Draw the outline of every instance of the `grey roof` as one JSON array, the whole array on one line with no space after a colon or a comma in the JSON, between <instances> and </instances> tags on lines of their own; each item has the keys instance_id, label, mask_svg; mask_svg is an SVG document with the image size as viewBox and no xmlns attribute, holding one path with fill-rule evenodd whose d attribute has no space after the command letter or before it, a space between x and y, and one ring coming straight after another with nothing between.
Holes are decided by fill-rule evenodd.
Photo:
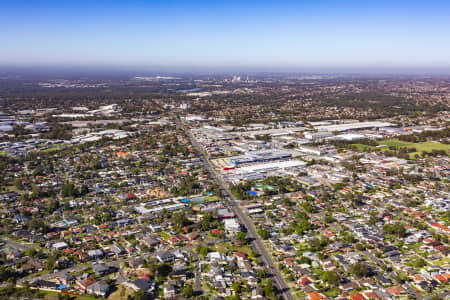
<instances>
[{"instance_id":1,"label":"grey roof","mask_svg":"<svg viewBox=\"0 0 450 300\"><path fill-rule=\"evenodd\" d=\"M89 286L87 289L90 293L106 294L107 293L109 289L109 285L103 280L100 280Z\"/></svg>"},{"instance_id":2,"label":"grey roof","mask_svg":"<svg viewBox=\"0 0 450 300\"><path fill-rule=\"evenodd\" d=\"M74 277L68 273L65 273L61 275L60 274L60 278L67 281L68 280L74 280Z\"/></svg>"},{"instance_id":3,"label":"grey roof","mask_svg":"<svg viewBox=\"0 0 450 300\"><path fill-rule=\"evenodd\" d=\"M111 246L111 251L117 254L121 254L121 253L125 252L125 249L121 246L117 244L115 244Z\"/></svg>"},{"instance_id":4,"label":"grey roof","mask_svg":"<svg viewBox=\"0 0 450 300\"><path fill-rule=\"evenodd\" d=\"M143 264L144 264L144 260L142 258L138 257L134 258L132 258L129 260L129 264L133 267L137 267Z\"/></svg>"},{"instance_id":5,"label":"grey roof","mask_svg":"<svg viewBox=\"0 0 450 300\"><path fill-rule=\"evenodd\" d=\"M172 259L174 258L174 254L170 253L172 252L166 251L161 251L157 253L157 257L158 257L163 260L168 259Z\"/></svg>"},{"instance_id":6,"label":"grey roof","mask_svg":"<svg viewBox=\"0 0 450 300\"><path fill-rule=\"evenodd\" d=\"M377 296L381 298L390 298L391 296L390 294L383 290L381 289L376 290L374 291Z\"/></svg>"},{"instance_id":7,"label":"grey roof","mask_svg":"<svg viewBox=\"0 0 450 300\"><path fill-rule=\"evenodd\" d=\"M109 266L105 265L107 264L99 263L101 264L96 264L92 266L93 271L96 273L101 273L108 272L109 270Z\"/></svg>"},{"instance_id":8,"label":"grey roof","mask_svg":"<svg viewBox=\"0 0 450 300\"><path fill-rule=\"evenodd\" d=\"M141 279L137 279L132 282L136 287L146 292L148 292L152 290L154 286L154 282L152 280L148 279L143 279L139 278Z\"/></svg>"}]
</instances>

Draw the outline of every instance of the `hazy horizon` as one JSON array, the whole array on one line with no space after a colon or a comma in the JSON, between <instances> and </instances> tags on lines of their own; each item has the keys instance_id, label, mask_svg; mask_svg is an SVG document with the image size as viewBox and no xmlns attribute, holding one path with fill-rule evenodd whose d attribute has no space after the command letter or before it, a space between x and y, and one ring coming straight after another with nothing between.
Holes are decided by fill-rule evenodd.
<instances>
[{"instance_id":1,"label":"hazy horizon","mask_svg":"<svg viewBox=\"0 0 450 300\"><path fill-rule=\"evenodd\" d=\"M135 76L180 75L235 75L239 74L244 75L254 75L256 76L269 74L286 76L289 75L326 75L359 76L450 76L450 68L433 69L429 68L325 68L301 68L297 67L289 68L279 68L231 66L210 66L206 67L198 66L152 66L118 65L69 65L65 64L41 65L4 65L0 64L0 76L11 75L15 74L23 76L36 74L37 75L53 77L69 75L77 76L102 75L109 75L105 77Z\"/></svg>"}]
</instances>

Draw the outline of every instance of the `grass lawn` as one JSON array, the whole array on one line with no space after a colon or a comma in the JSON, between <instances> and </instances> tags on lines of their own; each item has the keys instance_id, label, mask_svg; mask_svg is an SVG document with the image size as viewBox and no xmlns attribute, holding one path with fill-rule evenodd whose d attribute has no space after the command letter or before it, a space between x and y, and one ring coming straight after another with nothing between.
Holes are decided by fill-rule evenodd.
<instances>
[{"instance_id":1,"label":"grass lawn","mask_svg":"<svg viewBox=\"0 0 450 300\"><path fill-rule=\"evenodd\" d=\"M239 246L231 244L230 242L225 242L227 243L222 243L214 245L215 250L221 253L226 253L229 251L238 251L243 252L247 254L251 254L251 250L248 245Z\"/></svg>"},{"instance_id":2,"label":"grass lawn","mask_svg":"<svg viewBox=\"0 0 450 300\"><path fill-rule=\"evenodd\" d=\"M295 294L295 299L306 299L306 294L302 291L300 291Z\"/></svg>"},{"instance_id":3,"label":"grass lawn","mask_svg":"<svg viewBox=\"0 0 450 300\"><path fill-rule=\"evenodd\" d=\"M40 293L45 295L43 299L48 300L57 300L60 293L48 291L40 290ZM76 298L74 299L81 300L91 300L98 299L97 297L84 295L76 296L70 295Z\"/></svg>"},{"instance_id":4,"label":"grass lawn","mask_svg":"<svg viewBox=\"0 0 450 300\"><path fill-rule=\"evenodd\" d=\"M422 151L430 152L433 150L442 150L450 152L450 145L444 144L437 142L433 142L413 143L409 142L401 141L397 139L386 139L388 140L378 141L379 146L378 147L361 144L356 143L351 146L355 146L358 151L362 151L373 150L373 151L381 149L382 150L388 150L388 146L400 147L415 148L416 152L409 153L410 159L414 159L416 154L420 156Z\"/></svg>"},{"instance_id":5,"label":"grass lawn","mask_svg":"<svg viewBox=\"0 0 450 300\"><path fill-rule=\"evenodd\" d=\"M59 298L60 293L56 292L55 292L40 290L37 292L37 290L34 290L36 293L39 293L39 299L52 300L58 300ZM99 299L93 296L89 296L79 295L81 296L70 295L74 298L72 299L81 300L90 300ZM16 288L17 290L21 290L21 288ZM36 299L36 297L32 297L32 299ZM29 298L23 298L26 299L31 299ZM18 298L13 298L16 299L20 299Z\"/></svg>"},{"instance_id":6,"label":"grass lawn","mask_svg":"<svg viewBox=\"0 0 450 300\"><path fill-rule=\"evenodd\" d=\"M28 278L37 276L46 275L50 273L50 271L48 270L44 270L44 271L33 273L26 275L25 278Z\"/></svg>"},{"instance_id":7,"label":"grass lawn","mask_svg":"<svg viewBox=\"0 0 450 300\"><path fill-rule=\"evenodd\" d=\"M414 243L416 244L411 244L407 245L408 249L413 250L420 248L422 245L422 243Z\"/></svg>"},{"instance_id":8,"label":"grass lawn","mask_svg":"<svg viewBox=\"0 0 450 300\"><path fill-rule=\"evenodd\" d=\"M110 300L119 300L128 299L128 296L133 296L135 292L129 289L128 289L122 285L120 285L116 291L109 295L107 299ZM121 297L121 292L122 290L126 290L125 291L124 297Z\"/></svg>"},{"instance_id":9,"label":"grass lawn","mask_svg":"<svg viewBox=\"0 0 450 300\"><path fill-rule=\"evenodd\" d=\"M408 142L397 140L399 139L386 139L388 140L385 140L378 142L380 145L392 146L397 147L410 147L414 145L415 143Z\"/></svg>"},{"instance_id":10,"label":"grass lawn","mask_svg":"<svg viewBox=\"0 0 450 300\"><path fill-rule=\"evenodd\" d=\"M221 199L217 196L216 195L212 196L204 196L204 198L210 202L214 202L219 200Z\"/></svg>"},{"instance_id":11,"label":"grass lawn","mask_svg":"<svg viewBox=\"0 0 450 300\"><path fill-rule=\"evenodd\" d=\"M447 154L450 150L450 145L434 142L413 143L409 142L401 141L397 139L387 139L389 140L380 141L379 144L382 145L399 147L416 148L417 151L415 152L410 153L410 158L414 158L415 153L416 154L420 155L422 151L425 151L430 152L433 150L442 150L447 151Z\"/></svg>"},{"instance_id":12,"label":"grass lawn","mask_svg":"<svg viewBox=\"0 0 450 300\"><path fill-rule=\"evenodd\" d=\"M214 294L211 290L208 284L205 281L207 280L202 280L201 285L202 290L203 290L205 295L212 295Z\"/></svg>"},{"instance_id":13,"label":"grass lawn","mask_svg":"<svg viewBox=\"0 0 450 300\"><path fill-rule=\"evenodd\" d=\"M170 238L170 235L166 232L162 231L158 233L159 236L166 240Z\"/></svg>"},{"instance_id":14,"label":"grass lawn","mask_svg":"<svg viewBox=\"0 0 450 300\"><path fill-rule=\"evenodd\" d=\"M12 185L11 186L7 186L3 187L5 188L7 192L14 192L19 193L20 191L15 187L17 186Z\"/></svg>"},{"instance_id":15,"label":"grass lawn","mask_svg":"<svg viewBox=\"0 0 450 300\"><path fill-rule=\"evenodd\" d=\"M333 297L332 298L336 297L340 295L340 290L337 288L332 288L328 290L323 292L323 294L329 297Z\"/></svg>"},{"instance_id":16,"label":"grass lawn","mask_svg":"<svg viewBox=\"0 0 450 300\"><path fill-rule=\"evenodd\" d=\"M381 149L385 149L385 147L378 147L372 146L361 144L351 144L356 147L358 151L374 150Z\"/></svg>"},{"instance_id":17,"label":"grass lawn","mask_svg":"<svg viewBox=\"0 0 450 300\"><path fill-rule=\"evenodd\" d=\"M219 244L215 244L214 246L215 250L221 253L225 253L229 251L231 248L232 247L230 243L221 243Z\"/></svg>"},{"instance_id":18,"label":"grass lawn","mask_svg":"<svg viewBox=\"0 0 450 300\"><path fill-rule=\"evenodd\" d=\"M442 266L450 264L450 258L444 258L433 262L433 264L438 266Z\"/></svg>"},{"instance_id":19,"label":"grass lawn","mask_svg":"<svg viewBox=\"0 0 450 300\"><path fill-rule=\"evenodd\" d=\"M40 152L52 152L60 150L59 148L51 148L43 150Z\"/></svg>"}]
</instances>

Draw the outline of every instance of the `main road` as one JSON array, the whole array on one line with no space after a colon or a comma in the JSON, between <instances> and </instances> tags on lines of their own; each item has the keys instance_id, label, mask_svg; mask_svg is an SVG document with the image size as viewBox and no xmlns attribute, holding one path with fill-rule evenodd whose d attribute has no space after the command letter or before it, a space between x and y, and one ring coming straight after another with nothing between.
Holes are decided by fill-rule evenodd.
<instances>
[{"instance_id":1,"label":"main road","mask_svg":"<svg viewBox=\"0 0 450 300\"><path fill-rule=\"evenodd\" d=\"M251 241L253 247L261 256L261 258L265 265L273 276L275 284L279 292L280 297L287 300L292 300L294 299L283 277L273 262L271 257L265 248L262 241L256 231L252 222L242 211L237 203L237 200L228 187L223 181L220 176L218 176L207 157L203 149L193 136L191 132L186 128L178 116L176 119L177 125L179 127L184 131L189 138L194 148L201 154L201 158L205 166L212 178L226 195L225 201L241 223L246 227L248 237Z\"/></svg>"}]
</instances>

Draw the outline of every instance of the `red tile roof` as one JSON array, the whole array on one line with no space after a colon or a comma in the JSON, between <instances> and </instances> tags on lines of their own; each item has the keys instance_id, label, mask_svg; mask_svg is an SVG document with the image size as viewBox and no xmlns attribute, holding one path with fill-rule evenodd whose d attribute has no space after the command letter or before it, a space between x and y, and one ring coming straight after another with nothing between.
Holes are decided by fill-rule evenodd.
<instances>
[{"instance_id":1,"label":"red tile roof","mask_svg":"<svg viewBox=\"0 0 450 300\"><path fill-rule=\"evenodd\" d=\"M365 300L365 299L361 294L357 293L353 294L351 294L350 297L351 300Z\"/></svg>"},{"instance_id":2,"label":"red tile roof","mask_svg":"<svg viewBox=\"0 0 450 300\"><path fill-rule=\"evenodd\" d=\"M394 286L386 288L386 290L389 294L394 295L395 295L399 296L403 291L403 289L399 286Z\"/></svg>"},{"instance_id":3,"label":"red tile roof","mask_svg":"<svg viewBox=\"0 0 450 300\"><path fill-rule=\"evenodd\" d=\"M365 292L364 295L367 299L379 299L379 297L375 294L377 293L371 292Z\"/></svg>"},{"instance_id":4,"label":"red tile roof","mask_svg":"<svg viewBox=\"0 0 450 300\"><path fill-rule=\"evenodd\" d=\"M317 292L313 292L309 293L309 298L312 300L328 300L328 298L322 295Z\"/></svg>"}]
</instances>

